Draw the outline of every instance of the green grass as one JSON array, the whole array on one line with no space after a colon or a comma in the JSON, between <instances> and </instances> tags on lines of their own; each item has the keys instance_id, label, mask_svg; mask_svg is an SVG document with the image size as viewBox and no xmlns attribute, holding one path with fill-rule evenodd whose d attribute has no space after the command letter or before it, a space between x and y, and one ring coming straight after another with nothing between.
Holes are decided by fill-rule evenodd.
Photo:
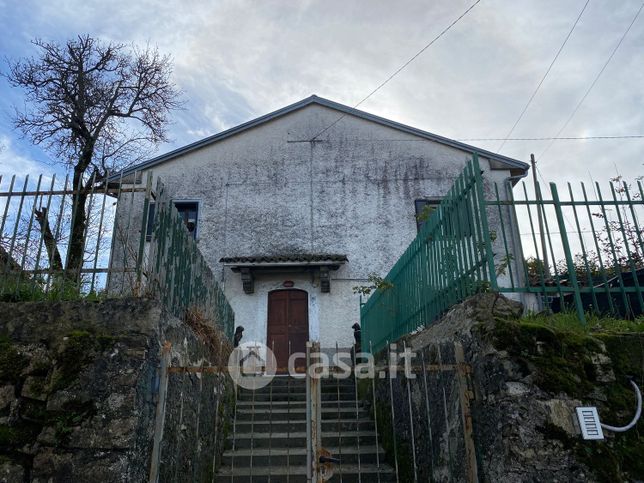
<instances>
[{"instance_id":1,"label":"green grass","mask_svg":"<svg viewBox=\"0 0 644 483\"><path fill-rule=\"evenodd\" d=\"M37 280L27 279L19 279L12 277L5 280L0 280L0 302L19 302L42 301L63 301L86 300L95 301L107 298L105 292L95 292L83 293L76 282L72 281L60 281L55 283L47 290L45 290L44 284Z\"/></svg>"},{"instance_id":2,"label":"green grass","mask_svg":"<svg viewBox=\"0 0 644 483\"><path fill-rule=\"evenodd\" d=\"M532 314L522 317L519 321L520 323L540 326L549 328L566 333L570 332L580 334L589 334L598 332L617 333L644 333L644 315L632 320L627 320L604 316L598 316L594 314L586 314L587 322L584 326L578 319L576 313L572 312L563 312L555 314Z\"/></svg>"}]
</instances>

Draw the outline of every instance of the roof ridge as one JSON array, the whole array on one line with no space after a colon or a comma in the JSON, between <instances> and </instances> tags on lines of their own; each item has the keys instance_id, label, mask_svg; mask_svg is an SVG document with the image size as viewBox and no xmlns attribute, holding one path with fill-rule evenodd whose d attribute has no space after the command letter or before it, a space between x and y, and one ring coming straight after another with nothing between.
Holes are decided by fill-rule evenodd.
<instances>
[{"instance_id":1,"label":"roof ridge","mask_svg":"<svg viewBox=\"0 0 644 483\"><path fill-rule=\"evenodd\" d=\"M130 166L111 176L110 180L116 180L122 175L149 168L153 166L170 160L182 154L188 153L260 125L315 103L338 111L383 125L465 151L478 154L487 158L498 161L518 169L527 170L530 166L522 161L467 144L436 134L394 121L312 94L311 96L228 129L160 155L136 165Z\"/></svg>"}]
</instances>

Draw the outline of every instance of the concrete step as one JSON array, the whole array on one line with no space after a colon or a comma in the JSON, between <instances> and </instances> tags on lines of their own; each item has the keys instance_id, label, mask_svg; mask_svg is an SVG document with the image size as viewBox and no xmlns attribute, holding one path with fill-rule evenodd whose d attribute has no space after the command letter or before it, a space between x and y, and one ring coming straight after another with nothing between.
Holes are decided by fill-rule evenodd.
<instances>
[{"instance_id":1,"label":"concrete step","mask_svg":"<svg viewBox=\"0 0 644 483\"><path fill-rule=\"evenodd\" d=\"M274 408L268 407L260 408L236 409L236 421L264 420L272 416L276 419L298 420L305 419L306 415L306 406L302 407L290 407ZM357 419L368 417L368 413L365 409L352 407L325 407L323 406L321 410L322 419L336 419L339 417L345 419L353 417Z\"/></svg>"},{"instance_id":2,"label":"concrete step","mask_svg":"<svg viewBox=\"0 0 644 483\"><path fill-rule=\"evenodd\" d=\"M282 385L274 386L270 385L253 390L247 389L240 389L238 393L238 398L242 398L253 397L252 394L281 394L285 393L302 394L306 394L306 386L302 384L295 385ZM339 385L333 384L322 384L320 388L321 394L334 393L355 393L355 386L352 384L344 383Z\"/></svg>"},{"instance_id":3,"label":"concrete step","mask_svg":"<svg viewBox=\"0 0 644 483\"><path fill-rule=\"evenodd\" d=\"M285 418L277 417L273 420L268 419L241 421L236 421L235 429L238 434L251 431L256 432L286 432L306 431L306 421L304 417L288 420ZM342 419L334 418L324 419L322 422L322 431L337 431L372 430L374 429L374 422L369 418L356 419L354 414L354 418L348 417Z\"/></svg>"},{"instance_id":4,"label":"concrete step","mask_svg":"<svg viewBox=\"0 0 644 483\"><path fill-rule=\"evenodd\" d=\"M267 408L281 409L289 407L292 408L306 408L307 401L294 401L286 400L284 401L237 401L237 410L246 410L254 408L262 409ZM334 399L336 400L322 400L322 407L352 407L355 409L357 404L358 408L362 407L362 403L363 402L349 399L341 400Z\"/></svg>"},{"instance_id":5,"label":"concrete step","mask_svg":"<svg viewBox=\"0 0 644 483\"><path fill-rule=\"evenodd\" d=\"M231 467L222 467L215 479L215 483L295 483L306 482L306 466L281 467L277 466L255 466L251 469L234 466L231 472ZM334 476L328 481L332 483L341 482L351 483L361 481L366 483L379 481L385 483L396 481L395 474L392 468L381 463L379 467L374 464L367 464L358 466L349 464L335 466ZM358 471L362 477L358 479Z\"/></svg>"},{"instance_id":6,"label":"concrete step","mask_svg":"<svg viewBox=\"0 0 644 483\"><path fill-rule=\"evenodd\" d=\"M224 451L222 459L222 465L242 468L250 466L252 460L252 465L263 466L300 466L306 465L307 456L305 447L297 448L259 448L231 449ZM356 446L343 446L341 448L331 447L326 448L335 456L341 457L341 461L345 464L358 464L359 459L360 465L365 464L375 464L377 459L384 462L384 452L382 448L371 445L360 446L359 450Z\"/></svg>"},{"instance_id":7,"label":"concrete step","mask_svg":"<svg viewBox=\"0 0 644 483\"><path fill-rule=\"evenodd\" d=\"M240 401L276 401L291 400L306 401L306 391L293 391L289 392L275 389L274 393L257 391L249 391L239 392L237 400ZM321 400L335 400L339 397L341 399L355 399L355 390L351 388L340 387L340 389L324 391L321 394Z\"/></svg>"},{"instance_id":8,"label":"concrete step","mask_svg":"<svg viewBox=\"0 0 644 483\"><path fill-rule=\"evenodd\" d=\"M270 376L264 376L270 379L269 385L274 387L285 386L296 386L298 385L305 386L306 382L305 377L297 377L278 375L276 375L271 378ZM352 374L350 377L326 377L320 378L322 385L326 385L333 384L331 385L343 384L352 385L355 383L355 379Z\"/></svg>"},{"instance_id":9,"label":"concrete step","mask_svg":"<svg viewBox=\"0 0 644 483\"><path fill-rule=\"evenodd\" d=\"M262 448L291 448L306 447L307 441L307 435L306 431L260 433L254 432L242 433L238 432L233 439L232 435L227 441L226 448L231 449L234 445L235 449ZM357 446L367 446L376 444L376 435L375 431L348 431L342 432L330 431L326 432L322 431L322 443L323 447L346 445Z\"/></svg>"}]
</instances>

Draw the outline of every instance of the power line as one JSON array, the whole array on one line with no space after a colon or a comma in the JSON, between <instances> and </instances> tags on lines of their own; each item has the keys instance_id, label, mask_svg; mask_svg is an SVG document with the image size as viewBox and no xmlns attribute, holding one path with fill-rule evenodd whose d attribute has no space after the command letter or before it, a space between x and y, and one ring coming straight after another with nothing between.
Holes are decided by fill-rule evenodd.
<instances>
[{"instance_id":1,"label":"power line","mask_svg":"<svg viewBox=\"0 0 644 483\"><path fill-rule=\"evenodd\" d=\"M577 17L575 21L556 54L537 86L524 107L516 121L505 137L500 145L497 149L497 152L499 152L513 132L523 117L551 70L568 41L577 25L581 17L589 3L590 0L587 0Z\"/></svg>"},{"instance_id":2,"label":"power line","mask_svg":"<svg viewBox=\"0 0 644 483\"><path fill-rule=\"evenodd\" d=\"M400 67L355 105L353 107L354 109L358 107L383 87L431 46L464 17L482 0L477 0L457 18L452 22L427 44ZM314 141L318 137L336 124L347 115L343 114L337 119L312 137L310 141Z\"/></svg>"},{"instance_id":3,"label":"power line","mask_svg":"<svg viewBox=\"0 0 644 483\"><path fill-rule=\"evenodd\" d=\"M554 137L559 137L576 114L583 103L596 84L599 79L617 51L623 42L644 7L644 2L643 2L625 31L600 70L574 109L566 121L562 126ZM542 159L544 155L554 143L556 139L553 139L544 150L538 158Z\"/></svg>"},{"instance_id":4,"label":"power line","mask_svg":"<svg viewBox=\"0 0 644 483\"><path fill-rule=\"evenodd\" d=\"M644 134L637 134L633 135L622 135L590 136L544 137L533 137L511 138L458 138L457 141L496 141L500 140L507 141L533 141L556 140L594 140L601 139L599 140L622 139L633 139L644 138Z\"/></svg>"}]
</instances>

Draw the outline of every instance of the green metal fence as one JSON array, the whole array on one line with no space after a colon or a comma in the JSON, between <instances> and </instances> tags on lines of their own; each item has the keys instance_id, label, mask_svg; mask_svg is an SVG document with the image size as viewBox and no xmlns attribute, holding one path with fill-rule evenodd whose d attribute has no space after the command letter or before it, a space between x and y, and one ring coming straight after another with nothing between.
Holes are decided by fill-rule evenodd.
<instances>
[{"instance_id":1,"label":"green metal fence","mask_svg":"<svg viewBox=\"0 0 644 483\"><path fill-rule=\"evenodd\" d=\"M475 155L437 208L423 225L421 231L387 275L388 287L377 290L361 308L363 348L372 345L374 352L379 350L392 341L434 320L451 306L487 286L496 288L496 279L494 275L494 259L483 192L483 186L478 159Z\"/></svg>"},{"instance_id":2,"label":"green metal fence","mask_svg":"<svg viewBox=\"0 0 644 483\"><path fill-rule=\"evenodd\" d=\"M197 246L195 239L187 231L183 220L177 211L172 200L167 194L162 184L158 183L156 192L157 196L155 206L154 225L151 238L148 284L151 290L159 295L160 299L178 316L185 313L188 308L195 308L201 311L208 319L216 322L232 341L234 326L234 313L209 266ZM146 200L144 211L143 227L147 224L148 204Z\"/></svg>"},{"instance_id":3,"label":"green metal fence","mask_svg":"<svg viewBox=\"0 0 644 483\"><path fill-rule=\"evenodd\" d=\"M51 300L147 295L157 296L173 314L180 316L189 308L196 308L218 323L231 339L233 334L234 314L208 265L160 182L152 190L152 172L143 176L138 172L124 178L94 177L71 184L68 176L62 181L53 176L16 176L0 178L0 301ZM72 255L74 249L72 220L79 209L83 211L85 220L82 237L76 237L76 252L80 254L80 262L74 262ZM148 236L149 205L154 202L157 206L152 233Z\"/></svg>"},{"instance_id":4,"label":"green metal fence","mask_svg":"<svg viewBox=\"0 0 644 483\"><path fill-rule=\"evenodd\" d=\"M607 314L631 318L644 314L644 234L639 221L644 214L644 193L638 180L634 187L619 180L612 180L606 197L598 182L589 191L582 182L577 188L567 183L566 196L562 197L554 182L549 185L549 193L543 195L538 183L532 193L524 183L516 187L516 199L510 183L500 185L485 180L479 165L478 156L474 156L410 245L385 278L388 283L376 291L361 308L363 347L373 346L374 351L382 349L387 343L433 322L454 304L479 291L492 290L520 298L530 310L575 311L581 323L585 323L587 313Z\"/></svg>"},{"instance_id":5,"label":"green metal fence","mask_svg":"<svg viewBox=\"0 0 644 483\"><path fill-rule=\"evenodd\" d=\"M595 182L589 189L584 182L575 186L568 182L561 193L556 184L550 182L548 192L543 193L538 183L531 194L524 182L519 187L516 200L509 190L507 199L502 199L496 186L492 199L485 203L493 212L504 213L518 225L520 242L516 244L520 250L513 251L506 242L512 235L506 227L502 227L501 236L503 243L500 252L502 256L514 260L515 271L498 287L501 292L509 293L532 294L539 297L542 307L554 311L575 310L581 323L585 323L589 313L627 318L634 318L644 313L644 233L639 220L644 216L644 206L642 186L640 180L631 185L618 178L611 180L607 190Z\"/></svg>"}]
</instances>

